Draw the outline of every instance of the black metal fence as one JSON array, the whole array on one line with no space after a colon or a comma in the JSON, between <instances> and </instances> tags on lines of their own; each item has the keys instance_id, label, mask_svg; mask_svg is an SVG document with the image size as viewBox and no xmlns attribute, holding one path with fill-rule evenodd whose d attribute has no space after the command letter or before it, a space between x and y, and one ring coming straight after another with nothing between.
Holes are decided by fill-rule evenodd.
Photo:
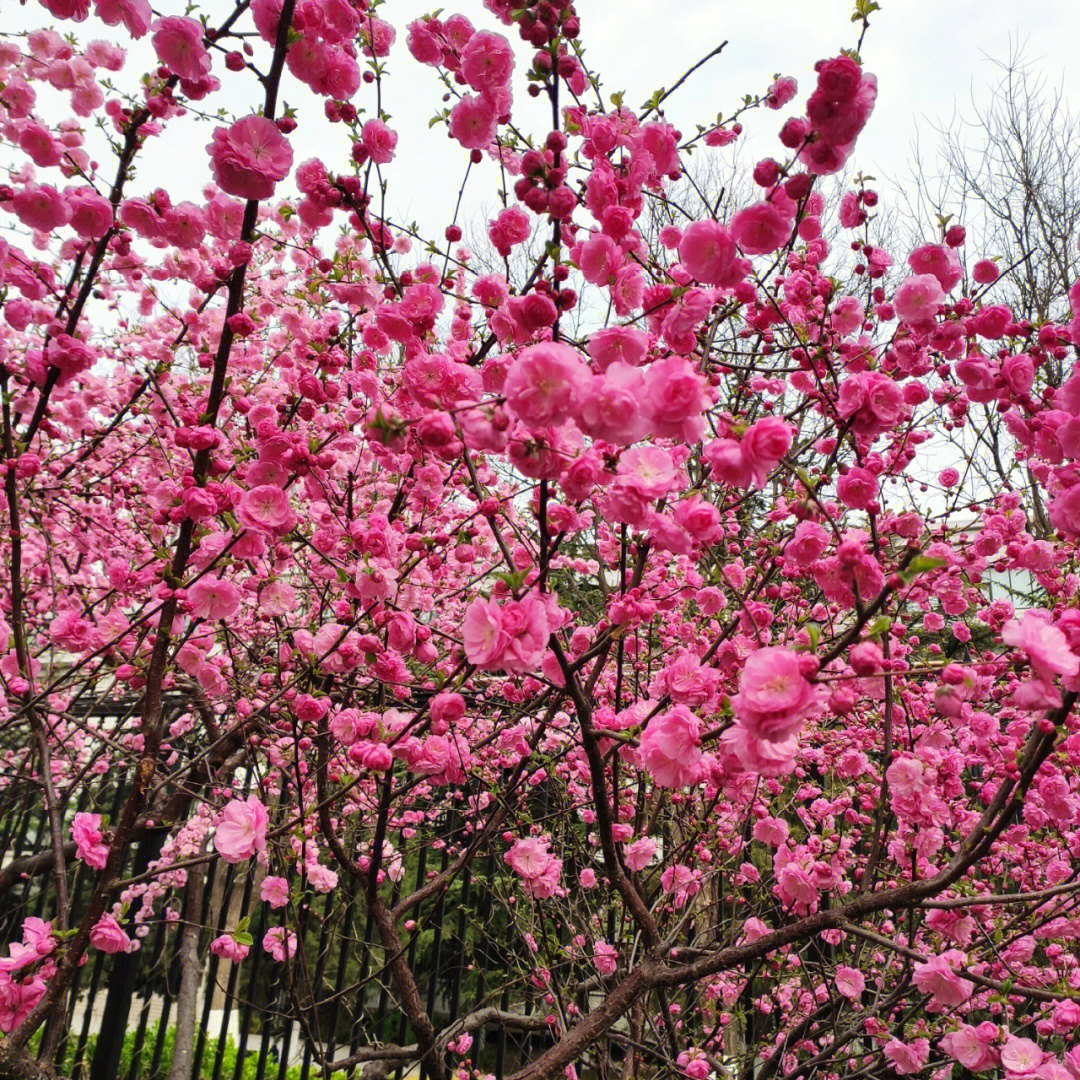
<instances>
[{"instance_id":1,"label":"black metal fence","mask_svg":"<svg viewBox=\"0 0 1080 1080\"><path fill-rule=\"evenodd\" d=\"M340 1060L376 1043L412 1044L415 1040L382 969L386 959L357 883L345 876L330 894L306 893L292 910L288 925L298 934L295 964L277 963L261 946L265 932L282 921L259 897L259 870L251 864L229 865L217 860L206 864L199 955L203 959L193 1080L302 1080L323 1075L296 1017L301 1014L325 1061ZM179 932L160 917L160 904L136 951L108 956L92 948L72 987L65 1032L54 1062L59 1074L82 1080L165 1080L171 1063L180 975ZM509 952L515 940L504 905L496 901L498 867L493 856L485 856L456 878L448 891L414 909L415 922L402 941L428 1011L439 1031L481 1006L510 1007L506 982L506 972L515 968L514 1010L544 1009L540 991L522 976L530 961ZM15 782L0 791L0 859L3 864L48 848L48 819L36 786ZM489 1026L478 1029L462 1061L500 1077L546 1045L545 1035ZM17 940L25 917L54 918L55 892L50 873L40 873L18 881L0 897L0 942ZM428 841L408 853L391 904L449 864L448 848ZM210 954L209 942L246 916L254 943L247 958L237 965ZM86 808L116 817L127 790L124 778L103 778L101 787L68 808L67 818ZM392 1062L382 1067L357 1065L333 1072L334 1080L379 1076L423 1079L423 1071ZM141 874L160 853L164 835L151 833L134 845L124 873ZM76 913L82 910L97 874L79 863L72 869L70 887ZM134 936L138 927L131 911L125 929ZM298 988L296 963L304 966L303 989ZM169 906L182 912L185 897L178 895ZM462 824L447 822L448 836Z\"/></svg>"}]
</instances>

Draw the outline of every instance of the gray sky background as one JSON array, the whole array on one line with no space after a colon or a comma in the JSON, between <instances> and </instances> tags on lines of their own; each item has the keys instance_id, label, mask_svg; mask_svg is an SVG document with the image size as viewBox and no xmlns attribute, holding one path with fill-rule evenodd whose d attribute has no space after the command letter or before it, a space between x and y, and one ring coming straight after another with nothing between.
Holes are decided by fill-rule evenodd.
<instances>
[{"instance_id":1,"label":"gray sky background","mask_svg":"<svg viewBox=\"0 0 1080 1080\"><path fill-rule=\"evenodd\" d=\"M727 49L690 79L666 104L668 119L688 132L735 107L745 93L762 93L777 71L799 79L799 97L780 114L764 109L746 117L747 145L741 152L746 161L782 150L775 138L781 119L801 104L814 84L813 62L854 44L858 28L849 21L853 0L578 0L588 65L602 76L605 95L624 89L628 106L638 107L658 87L667 86L716 44L727 38ZM860 139L851 166L877 176L884 191L888 182L902 184L909 174L915 133L927 150L937 141L929 125L971 111L972 101L984 101L995 72L989 58L1006 58L1012 45L1023 42L1025 55L1080 108L1080 0L888 0L874 17L862 52L866 68L879 76L879 95L875 112ZM441 86L433 70L417 63L405 48L405 25L431 8L421 0L390 0L379 12L399 28L382 94L399 138L397 158L384 172L390 183L390 206L397 220L416 220L426 230L440 233L449 219L466 164L466 152L446 137L442 128L429 133L427 122L441 106ZM204 149L211 130L208 125L174 121L165 137L143 157L132 194L163 185L175 199L195 197L210 175ZM330 127L321 115L321 101L287 77L282 96L291 104L304 103L300 126L291 138L297 163L317 154L333 169L345 164L346 142L343 129ZM253 77L225 73L219 53L214 68L227 88L210 100L240 116L252 111L262 97ZM466 221L495 206L496 169L487 161L470 176L461 214ZM47 23L49 15L33 1L0 0L0 30L16 30ZM523 65L529 55L518 39L475 0L446 3L444 12L462 11L479 27L498 30L511 37ZM546 109L525 96L522 79L514 84L520 127L542 134ZM148 37L136 44L118 81L128 86L154 63ZM60 29L86 39L116 35L92 18L84 24L64 23ZM232 8L221 0L207 0L199 7L214 19ZM362 86L355 100L358 107L374 108L374 87ZM170 14L183 13L183 0L159 0L154 6ZM55 118L43 95L42 114ZM710 152L731 155L731 147Z\"/></svg>"}]
</instances>

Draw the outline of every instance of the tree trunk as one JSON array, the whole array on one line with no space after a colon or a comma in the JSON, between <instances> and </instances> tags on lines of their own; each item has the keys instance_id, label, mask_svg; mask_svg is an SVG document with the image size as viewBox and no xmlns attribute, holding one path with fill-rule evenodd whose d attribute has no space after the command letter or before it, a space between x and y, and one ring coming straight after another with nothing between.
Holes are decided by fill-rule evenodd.
<instances>
[{"instance_id":1,"label":"tree trunk","mask_svg":"<svg viewBox=\"0 0 1080 1080\"><path fill-rule=\"evenodd\" d=\"M176 1001L176 1031L172 1058L168 1080L192 1080L198 990L201 982L202 970L199 953L200 924L203 902L206 868L201 864L190 869L186 888L179 951L181 973L179 990Z\"/></svg>"}]
</instances>

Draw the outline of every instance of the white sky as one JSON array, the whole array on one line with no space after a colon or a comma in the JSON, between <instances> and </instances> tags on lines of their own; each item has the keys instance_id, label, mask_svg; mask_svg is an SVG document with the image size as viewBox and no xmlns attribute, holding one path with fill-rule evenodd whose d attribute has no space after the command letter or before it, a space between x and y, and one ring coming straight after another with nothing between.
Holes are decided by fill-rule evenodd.
<instances>
[{"instance_id":1,"label":"white sky","mask_svg":"<svg viewBox=\"0 0 1080 1080\"><path fill-rule=\"evenodd\" d=\"M667 118L687 132L736 106L744 94L764 91L776 71L798 78L800 96L781 114L762 109L746 118L752 159L782 150L775 138L782 117L802 103L813 84L812 63L856 42L857 27L849 21L853 0L578 0L588 65L602 74L605 94L625 89L627 105L638 106L658 87L671 84L692 64L726 37L727 50L694 75L667 104ZM862 53L867 68L879 76L879 102L850 163L886 183L907 178L915 131L922 130L924 147L934 143L927 121L948 121L956 109L970 113L971 99L982 100L995 73L987 57L1004 58L1015 41L1025 42L1025 54L1080 107L1080 0L884 0L883 10L875 14ZM397 158L384 172L390 183L390 206L397 220L415 220L438 235L448 223L466 163L466 152L446 137L444 128L429 133L426 123L441 106L441 86L433 70L419 65L406 50L404 26L431 8L422 0L389 0L379 12L399 29L382 95L399 137ZM156 186L166 187L175 199L196 197L209 175L204 149L210 133L209 125L174 121L163 145L149 149L130 193L143 195ZM282 95L290 104L307 103L292 140L296 163L319 154L331 169L344 166L345 140L342 128L331 128L321 115L321 101L287 77ZM219 53L214 65L226 88L208 102L240 115L253 111L262 97L253 77L225 73ZM494 207L495 167L487 162L470 177L461 217L475 221L483 208ZM16 30L47 23L49 15L34 2L0 1L0 30ZM522 43L475 0L450 0L443 12L462 11L478 26L510 35L524 62ZM542 134L545 109L525 96L520 78L514 86L522 127ZM148 37L135 47L120 80L126 86L153 63ZM81 25L66 23L59 29L84 38L117 36L93 19ZM199 7L215 21L232 7L223 0L206 0ZM374 88L364 85L355 99L357 106L374 109ZM184 0L158 0L154 7L171 14L183 13Z\"/></svg>"}]
</instances>

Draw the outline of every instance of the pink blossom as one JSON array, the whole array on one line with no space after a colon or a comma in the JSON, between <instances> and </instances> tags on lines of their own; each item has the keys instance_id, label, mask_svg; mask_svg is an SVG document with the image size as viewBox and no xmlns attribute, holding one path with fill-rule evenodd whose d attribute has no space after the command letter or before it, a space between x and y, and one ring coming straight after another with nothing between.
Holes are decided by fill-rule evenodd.
<instances>
[{"instance_id":1,"label":"pink blossom","mask_svg":"<svg viewBox=\"0 0 1080 1080\"><path fill-rule=\"evenodd\" d=\"M128 952L131 947L131 940L112 914L103 914L91 930L90 935L90 944L101 952L110 953Z\"/></svg>"},{"instance_id":2,"label":"pink blossom","mask_svg":"<svg viewBox=\"0 0 1080 1080\"><path fill-rule=\"evenodd\" d=\"M371 160L377 164L386 164L393 160L398 135L379 119L371 119L364 124L361 133L361 145Z\"/></svg>"},{"instance_id":3,"label":"pink blossom","mask_svg":"<svg viewBox=\"0 0 1080 1080\"><path fill-rule=\"evenodd\" d=\"M866 985L863 973L857 969L840 964L835 970L835 985L838 993L849 1000L854 1001L860 1001Z\"/></svg>"},{"instance_id":4,"label":"pink blossom","mask_svg":"<svg viewBox=\"0 0 1080 1080\"><path fill-rule=\"evenodd\" d=\"M240 590L231 582L217 577L203 577L187 588L187 593L191 611L194 617L214 621L228 619L238 611L240 602Z\"/></svg>"},{"instance_id":5,"label":"pink blossom","mask_svg":"<svg viewBox=\"0 0 1080 1080\"><path fill-rule=\"evenodd\" d=\"M539 899L544 899L554 895L561 875L562 861L554 857L549 850L549 839L540 837L528 837L516 841L505 854L505 861L523 880L523 887L528 894Z\"/></svg>"},{"instance_id":6,"label":"pink blossom","mask_svg":"<svg viewBox=\"0 0 1080 1080\"><path fill-rule=\"evenodd\" d=\"M644 413L646 402L644 381L641 370L620 362L612 362L601 376L594 376L583 391L578 418L581 427L586 434L609 443L628 445L640 440L650 429Z\"/></svg>"},{"instance_id":7,"label":"pink blossom","mask_svg":"<svg viewBox=\"0 0 1080 1080\"><path fill-rule=\"evenodd\" d=\"M211 953L220 958L235 963L242 962L247 956L250 950L250 945L238 942L232 934L223 934L214 939L210 945Z\"/></svg>"},{"instance_id":8,"label":"pink blossom","mask_svg":"<svg viewBox=\"0 0 1080 1080\"><path fill-rule=\"evenodd\" d=\"M917 1038L909 1042L904 1042L894 1037L887 1042L883 1049L883 1054L898 1075L907 1075L921 1071L929 1056L929 1041L925 1038Z\"/></svg>"},{"instance_id":9,"label":"pink blossom","mask_svg":"<svg viewBox=\"0 0 1080 1080\"><path fill-rule=\"evenodd\" d=\"M777 741L758 738L745 724L737 723L730 726L721 737L721 747L727 754L731 755L742 769L767 778L790 774L795 767L795 757L798 747L797 737L793 735L782 741Z\"/></svg>"},{"instance_id":10,"label":"pink blossom","mask_svg":"<svg viewBox=\"0 0 1080 1080\"><path fill-rule=\"evenodd\" d=\"M735 212L730 224L731 236L745 254L752 255L769 254L786 244L792 234L793 222L773 202L760 202Z\"/></svg>"},{"instance_id":11,"label":"pink blossom","mask_svg":"<svg viewBox=\"0 0 1080 1080\"><path fill-rule=\"evenodd\" d=\"M107 25L114 26L122 22L132 37L137 39L143 37L149 30L153 14L149 0L95 0L95 10L98 17Z\"/></svg>"},{"instance_id":12,"label":"pink blossom","mask_svg":"<svg viewBox=\"0 0 1080 1080\"><path fill-rule=\"evenodd\" d=\"M615 326L596 331L590 336L587 348L590 356L602 372L613 363L622 362L634 368L642 365L648 350L648 335L642 331L628 326Z\"/></svg>"},{"instance_id":13,"label":"pink blossom","mask_svg":"<svg viewBox=\"0 0 1080 1080\"><path fill-rule=\"evenodd\" d=\"M267 876L263 881L260 887L260 897L263 901L268 903L271 908L278 909L286 906L289 901L289 885L285 878L278 876Z\"/></svg>"},{"instance_id":14,"label":"pink blossom","mask_svg":"<svg viewBox=\"0 0 1080 1080\"><path fill-rule=\"evenodd\" d=\"M211 67L210 57L203 43L203 27L197 20L178 16L157 19L153 26L152 43L161 64L180 79L197 82L209 74Z\"/></svg>"},{"instance_id":15,"label":"pink blossom","mask_svg":"<svg viewBox=\"0 0 1080 1080\"><path fill-rule=\"evenodd\" d=\"M615 973L618 963L618 950L610 944L602 940L594 943L593 948L593 960L598 972L602 976L609 976Z\"/></svg>"},{"instance_id":16,"label":"pink blossom","mask_svg":"<svg viewBox=\"0 0 1080 1080\"><path fill-rule=\"evenodd\" d=\"M681 788L698 782L701 773L700 722L685 706L677 705L671 709L651 719L641 735L639 746L639 756L642 764L648 771L657 785L670 788Z\"/></svg>"},{"instance_id":17,"label":"pink blossom","mask_svg":"<svg viewBox=\"0 0 1080 1080\"><path fill-rule=\"evenodd\" d=\"M283 962L295 955L297 944L297 936L294 932L283 927L274 927L264 934L262 945L264 950L277 962Z\"/></svg>"},{"instance_id":18,"label":"pink blossom","mask_svg":"<svg viewBox=\"0 0 1080 1080\"><path fill-rule=\"evenodd\" d=\"M972 982L959 976L954 968L963 956L954 950L950 950L944 954L932 957L927 962L915 964L912 982L922 992L932 996L932 1005L943 1008L953 1008L963 1003L971 996L974 986Z\"/></svg>"},{"instance_id":19,"label":"pink blossom","mask_svg":"<svg viewBox=\"0 0 1080 1080\"><path fill-rule=\"evenodd\" d=\"M588 373L584 363L573 349L560 343L546 342L522 350L516 357L507 376L503 390L508 404L523 422L533 427L558 426L575 415Z\"/></svg>"},{"instance_id":20,"label":"pink blossom","mask_svg":"<svg viewBox=\"0 0 1080 1080\"><path fill-rule=\"evenodd\" d=\"M249 795L245 800L233 799L228 802L217 819L214 840L214 847L226 862L237 863L248 860L266 849L266 836L269 816L265 807L256 795Z\"/></svg>"},{"instance_id":21,"label":"pink blossom","mask_svg":"<svg viewBox=\"0 0 1080 1080\"><path fill-rule=\"evenodd\" d=\"M793 437L793 427L777 417L764 417L746 430L740 442L740 448L744 464L748 471L751 484L760 490L764 486L769 474L788 451Z\"/></svg>"},{"instance_id":22,"label":"pink blossom","mask_svg":"<svg viewBox=\"0 0 1080 1080\"><path fill-rule=\"evenodd\" d=\"M533 671L539 664L547 647L549 630L546 605L539 597L532 595L517 601L509 601L501 606L494 600L475 599L466 611L462 634L467 660L482 670L501 669L516 673Z\"/></svg>"},{"instance_id":23,"label":"pink blossom","mask_svg":"<svg viewBox=\"0 0 1080 1080\"><path fill-rule=\"evenodd\" d=\"M101 815L84 812L75 813L71 826L71 833L76 845L76 857L96 870L105 870L110 847L104 841L101 825Z\"/></svg>"},{"instance_id":24,"label":"pink blossom","mask_svg":"<svg viewBox=\"0 0 1080 1080\"><path fill-rule=\"evenodd\" d=\"M933 320L944 294L937 277L931 274L920 274L907 277L898 285L892 302L901 321L911 326L917 326Z\"/></svg>"},{"instance_id":25,"label":"pink blossom","mask_svg":"<svg viewBox=\"0 0 1080 1080\"><path fill-rule=\"evenodd\" d=\"M797 655L788 648L772 646L757 650L747 660L740 677L738 694L731 700L732 709L739 721L757 738L780 743L798 733L806 719L820 709L821 693L803 675Z\"/></svg>"},{"instance_id":26,"label":"pink blossom","mask_svg":"<svg viewBox=\"0 0 1080 1080\"><path fill-rule=\"evenodd\" d=\"M19 219L27 228L46 233L65 225L70 220L70 211L62 195L51 185L28 184L17 191L11 201L12 208Z\"/></svg>"},{"instance_id":27,"label":"pink blossom","mask_svg":"<svg viewBox=\"0 0 1080 1080\"><path fill-rule=\"evenodd\" d=\"M1030 1039L1008 1035L1000 1052L1000 1061L1008 1077L1024 1077L1032 1075L1042 1063L1045 1055L1038 1045Z\"/></svg>"},{"instance_id":28,"label":"pink blossom","mask_svg":"<svg viewBox=\"0 0 1080 1080\"><path fill-rule=\"evenodd\" d=\"M484 149L494 137L496 126L496 117L494 109L483 97L464 95L452 109L450 119L450 133L465 149Z\"/></svg>"},{"instance_id":29,"label":"pink blossom","mask_svg":"<svg viewBox=\"0 0 1080 1080\"><path fill-rule=\"evenodd\" d=\"M690 223L684 231L679 246L679 257L686 271L699 282L710 285L722 285L726 283L737 254L734 241L728 229L714 219L707 218Z\"/></svg>"},{"instance_id":30,"label":"pink blossom","mask_svg":"<svg viewBox=\"0 0 1080 1080\"><path fill-rule=\"evenodd\" d=\"M228 127L216 127L212 142L207 148L210 155L215 181L224 192L246 199L269 199L273 194L276 183L286 177L291 167L293 155L292 149L273 122L261 116L253 115L237 121Z\"/></svg>"},{"instance_id":31,"label":"pink blossom","mask_svg":"<svg viewBox=\"0 0 1080 1080\"><path fill-rule=\"evenodd\" d=\"M657 850L657 843L652 837L641 837L623 847L623 860L628 869L632 871L639 871L644 869L652 862Z\"/></svg>"},{"instance_id":32,"label":"pink blossom","mask_svg":"<svg viewBox=\"0 0 1080 1080\"><path fill-rule=\"evenodd\" d=\"M244 493L237 509L237 517L245 527L271 532L285 528L292 520L292 513L286 492L276 485L269 484L256 487Z\"/></svg>"},{"instance_id":33,"label":"pink blossom","mask_svg":"<svg viewBox=\"0 0 1080 1080\"><path fill-rule=\"evenodd\" d=\"M473 34L460 57L460 71L471 88L481 93L506 85L510 80L514 65L513 51L506 38L497 33L481 30Z\"/></svg>"},{"instance_id":34,"label":"pink blossom","mask_svg":"<svg viewBox=\"0 0 1080 1080\"><path fill-rule=\"evenodd\" d=\"M644 412L650 423L653 434L661 438L670 438L690 442L698 441L704 428L704 421L701 414L706 404L705 381L685 357L670 356L652 363L645 369L644 384L645 401Z\"/></svg>"},{"instance_id":35,"label":"pink blossom","mask_svg":"<svg viewBox=\"0 0 1080 1080\"><path fill-rule=\"evenodd\" d=\"M979 1072L987 1070L997 1061L990 1042L983 1038L978 1028L966 1023L961 1023L958 1030L948 1033L941 1039L939 1044L945 1053L970 1071Z\"/></svg>"},{"instance_id":36,"label":"pink blossom","mask_svg":"<svg viewBox=\"0 0 1080 1080\"><path fill-rule=\"evenodd\" d=\"M1058 675L1069 677L1075 676L1080 670L1080 659L1071 651L1064 633L1034 611L1026 611L1022 617L1006 624L1002 630L1002 641L1025 652L1033 670L1039 678L1049 683Z\"/></svg>"}]
</instances>

